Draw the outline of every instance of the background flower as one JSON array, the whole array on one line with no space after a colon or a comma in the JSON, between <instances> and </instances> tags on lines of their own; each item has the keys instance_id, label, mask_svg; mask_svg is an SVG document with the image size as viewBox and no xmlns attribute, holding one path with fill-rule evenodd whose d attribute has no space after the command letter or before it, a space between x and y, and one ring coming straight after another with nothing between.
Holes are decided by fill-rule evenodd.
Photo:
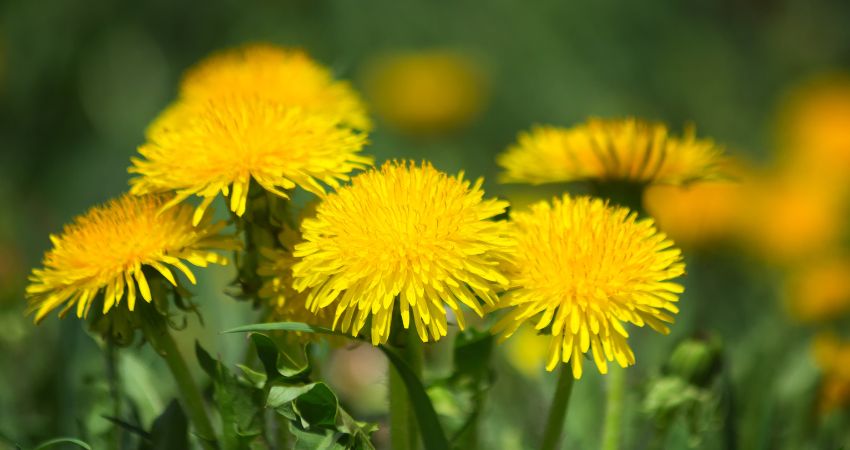
<instances>
[{"instance_id":1,"label":"background flower","mask_svg":"<svg viewBox=\"0 0 850 450\"><path fill-rule=\"evenodd\" d=\"M230 209L240 216L245 212L250 181L253 180L266 190L286 198L286 191L299 186L318 195L326 191L321 183L336 187L353 170L371 165L371 158L358 154L367 140L365 135L337 126L335 118L312 114L261 98L232 96L212 99L204 102L180 102L166 110L148 131L148 142L139 148L140 157L132 158L133 166L128 170L139 175L131 181L131 193L140 194L175 191L176 195L171 203L177 203L194 194L204 198L195 215L196 222L219 193L229 196Z\"/></svg>"},{"instance_id":2,"label":"background flower","mask_svg":"<svg viewBox=\"0 0 850 450\"><path fill-rule=\"evenodd\" d=\"M517 142L498 157L498 164L505 169L502 178L505 182L518 182L534 184L592 179L605 180L621 180L650 183L681 184L697 180L720 177L721 150L710 140L697 139L693 129L687 129L682 137L673 136L664 124L630 118L626 119L590 119L585 123L569 128L541 126L520 134Z\"/></svg>"}]
</instances>

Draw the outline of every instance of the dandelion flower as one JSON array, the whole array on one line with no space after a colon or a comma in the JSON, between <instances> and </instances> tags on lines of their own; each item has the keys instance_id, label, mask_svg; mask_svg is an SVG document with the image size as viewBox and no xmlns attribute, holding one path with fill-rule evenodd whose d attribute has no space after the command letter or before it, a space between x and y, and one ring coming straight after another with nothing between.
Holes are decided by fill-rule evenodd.
<instances>
[{"instance_id":1,"label":"dandelion flower","mask_svg":"<svg viewBox=\"0 0 850 450\"><path fill-rule=\"evenodd\" d=\"M644 194L644 203L649 214L657 221L658 227L681 244L697 245L713 243L732 237L738 229L741 206L742 186L734 182L720 181L695 184L687 186L659 185L649 187Z\"/></svg>"},{"instance_id":2,"label":"dandelion flower","mask_svg":"<svg viewBox=\"0 0 850 450\"><path fill-rule=\"evenodd\" d=\"M412 134L435 134L461 128L475 119L481 111L486 95L486 80L477 66L468 58L452 51L428 51L407 53L383 57L372 64L367 72L367 92L378 114L393 127Z\"/></svg>"},{"instance_id":3,"label":"dandelion flower","mask_svg":"<svg viewBox=\"0 0 850 450\"><path fill-rule=\"evenodd\" d=\"M298 107L306 111L330 117L345 126L366 131L372 127L364 103L348 82L334 80L329 70L313 60L303 50L282 48L268 44L253 44L214 54L187 72L180 87L180 96L185 99L198 100L236 95L241 96L258 96L291 107Z\"/></svg>"},{"instance_id":4,"label":"dandelion flower","mask_svg":"<svg viewBox=\"0 0 850 450\"><path fill-rule=\"evenodd\" d=\"M374 345L387 342L396 299L403 327L408 329L411 318L422 341L437 340L447 333L447 307L453 311L459 326L464 328L464 316L459 304L464 304L480 315L484 314L482 306L496 304L496 293L508 283L497 267L507 257L511 244L507 222L490 220L506 211L507 202L483 198L482 179L472 185L460 175L452 177L438 171L432 165L393 162L355 177L350 185L328 196L317 208L317 216L302 223L304 242L295 246L295 256L302 259L292 268L297 291L309 290L307 304L314 311L329 307L335 308L333 325L356 336L371 317L371 339Z\"/></svg>"},{"instance_id":5,"label":"dandelion flower","mask_svg":"<svg viewBox=\"0 0 850 450\"><path fill-rule=\"evenodd\" d=\"M844 258L833 258L820 258L795 269L790 275L785 285L790 313L797 320L808 323L822 321L826 321L839 317L850 310L850 261Z\"/></svg>"},{"instance_id":6,"label":"dandelion flower","mask_svg":"<svg viewBox=\"0 0 850 450\"><path fill-rule=\"evenodd\" d=\"M796 87L790 92L781 108L778 129L780 134L778 142L783 153L784 163L793 170L810 172L815 178L828 177L834 182L845 180L850 166L850 74L824 74L807 81Z\"/></svg>"},{"instance_id":7,"label":"dandelion flower","mask_svg":"<svg viewBox=\"0 0 850 450\"><path fill-rule=\"evenodd\" d=\"M811 179L808 174L784 173L765 177L747 185L741 203L748 206L740 211L740 233L745 245L766 260L783 265L803 260L814 259L831 250L840 242L847 223L847 191L834 185L828 186Z\"/></svg>"},{"instance_id":8,"label":"dandelion flower","mask_svg":"<svg viewBox=\"0 0 850 450\"><path fill-rule=\"evenodd\" d=\"M133 158L130 172L140 175L131 181L131 193L140 194L173 191L177 194L169 205L177 203L193 195L204 197L193 220L197 223L206 208L219 193L229 197L231 210L241 217L246 208L249 185L252 179L266 190L287 199L287 190L299 187L320 195L326 190L321 183L335 187L353 170L371 165L371 159L358 153L366 142L365 135L338 126L334 118L313 114L255 97L233 97L214 98L204 102L179 102L164 112L148 132L148 142L139 148L140 158Z\"/></svg>"},{"instance_id":9,"label":"dandelion flower","mask_svg":"<svg viewBox=\"0 0 850 450\"><path fill-rule=\"evenodd\" d=\"M574 378L582 376L582 354L590 352L600 372L607 373L607 361L615 360L622 368L634 364L634 355L627 342L628 333L623 324L648 325L656 331L666 334L670 331L665 323L672 323L682 286L671 281L685 273L681 253L665 235L657 231L651 219L638 220L636 214L625 208L608 206L603 200L565 195L552 203L542 202L533 205L530 211L513 214L517 244L512 262L505 271L511 284L500 305L512 309L497 324L493 331L501 332L503 340L509 337L526 321L550 335L547 368L550 372L562 361L571 364Z\"/></svg>"},{"instance_id":10,"label":"dandelion flower","mask_svg":"<svg viewBox=\"0 0 850 450\"><path fill-rule=\"evenodd\" d=\"M96 206L64 228L61 234L51 236L53 247L44 256L43 269L34 269L30 278L31 283L26 289L30 312L35 312L36 323L51 311L58 308L62 317L75 306L77 317L85 317L99 293L103 291L103 314L120 303L126 292L127 309L134 311L137 289L144 301L151 302L151 291L143 269L147 267L159 273L172 284L176 284L173 268L183 273L193 284L196 278L184 261L203 268L210 263L226 264L227 260L212 250L232 250L238 248L238 242L219 233L225 226L224 222L212 223L211 214L204 215L196 228L192 224L192 207L184 205L159 213L167 200L160 196L137 196L125 195L100 206Z\"/></svg>"},{"instance_id":11,"label":"dandelion flower","mask_svg":"<svg viewBox=\"0 0 850 450\"><path fill-rule=\"evenodd\" d=\"M672 136L665 125L631 118L620 120L593 119L572 128L541 126L520 134L518 142L498 157L498 164L505 169L502 177L503 181L536 184L582 180L627 181L652 184L682 184L720 176L719 166L722 152L711 140L696 139L694 129L688 129L683 137Z\"/></svg>"}]
</instances>

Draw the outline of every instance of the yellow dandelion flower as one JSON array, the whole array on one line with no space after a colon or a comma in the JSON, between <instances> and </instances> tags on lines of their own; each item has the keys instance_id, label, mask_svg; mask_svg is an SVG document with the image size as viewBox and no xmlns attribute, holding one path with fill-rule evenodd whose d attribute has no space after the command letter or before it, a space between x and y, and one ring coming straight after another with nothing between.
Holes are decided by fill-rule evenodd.
<instances>
[{"instance_id":1,"label":"yellow dandelion flower","mask_svg":"<svg viewBox=\"0 0 850 450\"><path fill-rule=\"evenodd\" d=\"M238 243L230 237L219 234L225 226L224 222L212 223L211 214L205 214L196 228L192 223L192 207L184 205L160 212L167 199L160 196L139 196L124 195L101 206L96 206L64 228L61 234L51 236L53 247L44 256L43 269L34 269L30 278L31 283L26 289L30 311L35 313L36 323L52 310L60 308L60 316L64 316L74 306L78 317L85 317L99 293L103 291L103 314L120 303L126 292L128 310L134 310L137 290L145 301L151 302L151 292L143 268L150 267L173 284L177 284L172 269L182 272L194 285L196 277L183 261L205 268L209 263L226 264L228 260L212 250L232 250L238 248Z\"/></svg>"},{"instance_id":2,"label":"yellow dandelion flower","mask_svg":"<svg viewBox=\"0 0 850 450\"><path fill-rule=\"evenodd\" d=\"M685 184L694 181L719 177L722 151L711 141L696 138L694 130L690 127L682 137L672 136L664 124L631 118L622 120L600 119L590 119L586 123L570 128L541 126L520 134L517 142L497 158L499 165L505 169L501 180L508 182L537 184L583 180L629 181L654 184Z\"/></svg>"},{"instance_id":3,"label":"yellow dandelion flower","mask_svg":"<svg viewBox=\"0 0 850 450\"><path fill-rule=\"evenodd\" d=\"M455 52L438 51L414 52L382 57L371 64L366 74L367 92L377 112L389 125L412 134L430 134L450 131L467 125L478 116L483 106L486 95L486 81L480 70L469 58Z\"/></svg>"},{"instance_id":4,"label":"yellow dandelion flower","mask_svg":"<svg viewBox=\"0 0 850 450\"><path fill-rule=\"evenodd\" d=\"M813 322L830 320L850 311L850 261L843 258L819 258L806 264L792 272L785 283L789 312L796 319L802 322Z\"/></svg>"},{"instance_id":5,"label":"yellow dandelion flower","mask_svg":"<svg viewBox=\"0 0 850 450\"><path fill-rule=\"evenodd\" d=\"M416 329L422 341L437 340L447 333L446 305L454 312L459 326L465 327L461 303L483 316L482 304L495 305L497 291L508 283L497 267L508 255L511 242L507 222L490 220L505 211L508 203L492 199L483 200L482 179L472 185L459 174L455 177L448 176L427 163L420 164L393 162L355 177L350 185L328 196L317 208L316 218L303 220L302 229L305 242L295 246L295 256L303 259L293 267L296 290L309 290L307 304L313 311L335 305L334 326L356 336L371 317L371 338L374 345L387 342L396 301L404 328L409 328L411 312Z\"/></svg>"},{"instance_id":6,"label":"yellow dandelion flower","mask_svg":"<svg viewBox=\"0 0 850 450\"><path fill-rule=\"evenodd\" d=\"M850 168L850 74L825 74L806 81L792 90L783 103L777 128L780 134L779 143L786 164L795 171L807 171L815 177L836 176L845 178Z\"/></svg>"},{"instance_id":7,"label":"yellow dandelion flower","mask_svg":"<svg viewBox=\"0 0 850 450\"><path fill-rule=\"evenodd\" d=\"M501 332L503 340L510 337L522 324L528 322L551 335L546 369L552 371L560 361L571 363L574 378L582 376L582 355L590 351L601 373L607 373L607 361L615 360L622 368L634 364L634 355L627 342L628 333L622 323L646 326L665 334L670 331L664 322L671 323L678 310L676 303L684 287L671 281L685 273L681 253L665 235L657 231L651 219L638 220L637 215L625 208L609 206L604 200L565 195L553 203L541 202L533 205L530 211L513 214L517 243L512 263L505 269L512 287L502 298L500 306L512 309L497 324L493 331Z\"/></svg>"},{"instance_id":8,"label":"yellow dandelion flower","mask_svg":"<svg viewBox=\"0 0 850 450\"><path fill-rule=\"evenodd\" d=\"M252 44L216 53L189 70L181 83L180 94L185 99L202 100L219 97L240 96L258 96L291 107L299 107L304 110L333 118L343 125L365 131L372 127L364 103L348 82L334 80L329 70L312 59L303 50L283 48L268 44Z\"/></svg>"},{"instance_id":9,"label":"yellow dandelion flower","mask_svg":"<svg viewBox=\"0 0 850 450\"><path fill-rule=\"evenodd\" d=\"M740 184L728 181L717 181L684 186L664 185L651 186L644 192L644 204L648 213L656 220L658 227L680 244L698 245L712 243L733 237L738 229L741 206L741 193L743 189Z\"/></svg>"},{"instance_id":10,"label":"yellow dandelion flower","mask_svg":"<svg viewBox=\"0 0 850 450\"><path fill-rule=\"evenodd\" d=\"M847 194L844 190L812 180L805 174L792 173L769 176L747 184L743 196L740 223L740 233L744 243L759 256L774 263L787 264L809 259L830 251L839 243L847 223Z\"/></svg>"},{"instance_id":11,"label":"yellow dandelion flower","mask_svg":"<svg viewBox=\"0 0 850 450\"><path fill-rule=\"evenodd\" d=\"M231 210L241 217L246 208L249 185L252 179L266 190L287 199L286 191L297 186L322 196L326 190L321 183L335 187L353 170L371 165L371 159L358 153L366 142L366 136L338 126L332 117L311 114L257 97L222 97L202 102L179 102L164 112L148 132L148 142L139 148L140 158L133 158L130 172L140 175L131 181L131 193L138 194L175 191L177 195L168 206L175 204L193 195L204 197L194 216L197 223L205 209L219 193L229 197Z\"/></svg>"},{"instance_id":12,"label":"yellow dandelion flower","mask_svg":"<svg viewBox=\"0 0 850 450\"><path fill-rule=\"evenodd\" d=\"M819 411L824 414L836 409L850 406L850 342L843 341L833 334L824 334L816 338L813 347L815 361L823 374L819 403Z\"/></svg>"},{"instance_id":13,"label":"yellow dandelion flower","mask_svg":"<svg viewBox=\"0 0 850 450\"><path fill-rule=\"evenodd\" d=\"M271 310L270 319L276 321L292 321L327 327L333 327L333 312L324 308L314 312L306 307L307 294L294 290L292 268L300 259L293 255L294 246L302 240L301 233L286 226L278 237L282 248L260 248L262 257L257 268L257 273L265 278L259 293L260 297L267 299L271 302Z\"/></svg>"}]
</instances>

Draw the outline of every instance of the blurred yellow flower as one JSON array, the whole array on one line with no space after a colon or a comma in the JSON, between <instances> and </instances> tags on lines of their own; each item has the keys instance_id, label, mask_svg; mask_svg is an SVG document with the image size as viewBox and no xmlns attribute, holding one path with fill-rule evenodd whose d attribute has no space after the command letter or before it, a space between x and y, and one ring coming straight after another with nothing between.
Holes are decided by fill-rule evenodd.
<instances>
[{"instance_id":1,"label":"blurred yellow flower","mask_svg":"<svg viewBox=\"0 0 850 450\"><path fill-rule=\"evenodd\" d=\"M180 88L181 98L195 100L205 100L210 98L238 96L259 97L290 107L296 107L331 118L343 125L361 130L371 129L371 123L362 100L348 82L334 80L329 70L313 60L303 50L283 48L268 44L252 44L216 53L189 70L185 75Z\"/></svg>"},{"instance_id":2,"label":"blurred yellow flower","mask_svg":"<svg viewBox=\"0 0 850 450\"><path fill-rule=\"evenodd\" d=\"M210 263L226 264L228 260L211 250L235 250L240 246L233 238L219 234L225 226L224 222L212 223L211 213L203 215L197 227L192 226L192 207L184 205L160 212L167 199L159 196L139 196L124 195L101 206L94 207L65 227L60 235L50 235L53 246L44 256L43 269L34 269L30 278L31 283L26 289L30 312L35 312L35 322L41 321L48 312L61 307L60 317L76 306L77 317L85 317L100 291L104 290L103 303L104 314L120 303L126 290L128 310L134 311L137 287L144 301L152 301L149 285L143 270L146 266L159 273L173 284L177 284L170 267L182 272L193 284L196 278L183 261L203 268Z\"/></svg>"},{"instance_id":3,"label":"blurred yellow flower","mask_svg":"<svg viewBox=\"0 0 850 450\"><path fill-rule=\"evenodd\" d=\"M823 373L823 377L818 408L823 415L833 410L850 406L850 342L844 341L831 334L823 334L815 339L813 350L815 361Z\"/></svg>"},{"instance_id":4,"label":"blurred yellow flower","mask_svg":"<svg viewBox=\"0 0 850 450\"><path fill-rule=\"evenodd\" d=\"M500 306L512 309L495 325L494 332L501 332L503 340L509 337L523 324L529 323L551 335L546 368L551 372L560 362L571 363L574 377L581 378L583 355L590 351L600 372L607 373L607 361L615 360L622 368L634 364L634 355L627 342L628 333L622 322L641 326L648 325L656 331L666 334L670 331L665 323L671 323L678 310L676 303L684 287L671 281L685 273L681 253L665 235L657 231L651 219L638 220L636 214L625 208L609 206L604 200L564 195L561 199L555 198L553 203L541 202L532 206L530 211L512 214L517 230L517 246L512 262L506 270L512 288L503 297Z\"/></svg>"},{"instance_id":5,"label":"blurred yellow flower","mask_svg":"<svg viewBox=\"0 0 850 450\"><path fill-rule=\"evenodd\" d=\"M804 170L811 173L814 177L822 177L832 175L847 175L850 170L850 74L828 74L816 78L802 84L789 94L780 112L780 122L778 128L781 134L779 140L788 166L795 171Z\"/></svg>"},{"instance_id":6,"label":"blurred yellow flower","mask_svg":"<svg viewBox=\"0 0 850 450\"><path fill-rule=\"evenodd\" d=\"M249 186L252 179L266 190L285 198L288 190L297 186L321 196L326 191L321 183L337 188L340 180L347 180L350 171L370 166L372 159L359 154L366 141L366 136L338 126L333 117L311 114L257 97L247 96L224 96L201 102L179 101L164 112L148 131L148 142L139 148L140 157L132 159L132 166L128 171L140 175L131 180L131 193L139 194L175 191L176 195L168 206L182 201L193 194L204 198L193 217L196 224L206 208L219 193L229 197L230 209L241 217L246 208Z\"/></svg>"},{"instance_id":7,"label":"blurred yellow flower","mask_svg":"<svg viewBox=\"0 0 850 450\"><path fill-rule=\"evenodd\" d=\"M713 181L682 186L678 185L650 185L644 192L643 203L649 215L655 219L659 228L681 245L697 246L716 242L734 237L739 229L744 185L749 182L748 176L739 168L730 168L723 173L736 174L734 179Z\"/></svg>"},{"instance_id":8,"label":"blurred yellow flower","mask_svg":"<svg viewBox=\"0 0 850 450\"><path fill-rule=\"evenodd\" d=\"M546 359L550 338L551 337L541 334L531 326L521 326L506 344L506 355L509 362L521 373L527 377L532 378L537 378L540 374L540 362Z\"/></svg>"},{"instance_id":9,"label":"blurred yellow flower","mask_svg":"<svg viewBox=\"0 0 850 450\"><path fill-rule=\"evenodd\" d=\"M486 81L482 73L468 57L449 51L416 52L383 57L375 62L367 69L365 77L367 93L378 114L390 125L406 132L417 134L439 133L461 128L474 120L482 109L486 95Z\"/></svg>"},{"instance_id":10,"label":"blurred yellow flower","mask_svg":"<svg viewBox=\"0 0 850 450\"><path fill-rule=\"evenodd\" d=\"M721 177L720 167L722 152L711 140L696 139L694 130L690 127L682 137L672 136L664 124L630 118L626 119L593 119L572 128L540 126L519 134L518 142L496 158L498 163L504 170L502 177L503 182L536 184L594 179L630 181L642 183L679 184Z\"/></svg>"},{"instance_id":11,"label":"blurred yellow flower","mask_svg":"<svg viewBox=\"0 0 850 450\"><path fill-rule=\"evenodd\" d=\"M257 273L265 278L259 293L260 297L271 300L271 312L269 319L273 321L289 321L300 322L329 328L333 326L333 312L327 309L321 309L314 312L306 307L307 294L294 290L292 268L300 259L293 256L294 246L302 240L300 232L285 226L278 238L282 248L260 248L262 257L258 265ZM303 339L311 339L319 335L298 333Z\"/></svg>"},{"instance_id":12,"label":"blurred yellow flower","mask_svg":"<svg viewBox=\"0 0 850 450\"><path fill-rule=\"evenodd\" d=\"M846 224L845 193L841 190L822 185L805 174L790 173L786 174L775 174L747 184L741 204L741 236L745 244L762 257L772 262L786 264L830 252L839 241Z\"/></svg>"},{"instance_id":13,"label":"blurred yellow flower","mask_svg":"<svg viewBox=\"0 0 850 450\"><path fill-rule=\"evenodd\" d=\"M371 341L375 344L388 342L396 300L404 328L409 328L411 311L421 341L438 340L447 333L446 305L453 311L461 328L465 324L460 302L483 316L481 302L490 306L496 303L496 293L507 285L507 280L500 272L498 266L508 255L512 243L507 222L490 220L506 211L507 202L483 198L482 178L472 185L460 174L452 178L425 162L418 166L412 163L392 162L353 178L352 184L329 195L318 205L316 218L303 220L302 231L305 242L296 245L294 255L302 260L293 266L294 286L299 291L309 290L307 305L313 311L335 305L334 326L356 336L371 316Z\"/></svg>"},{"instance_id":14,"label":"blurred yellow flower","mask_svg":"<svg viewBox=\"0 0 850 450\"><path fill-rule=\"evenodd\" d=\"M833 319L850 310L850 260L839 258L829 258L819 257L800 267L790 274L786 282L786 290L789 309L792 316L803 322L815 322Z\"/></svg>"}]
</instances>

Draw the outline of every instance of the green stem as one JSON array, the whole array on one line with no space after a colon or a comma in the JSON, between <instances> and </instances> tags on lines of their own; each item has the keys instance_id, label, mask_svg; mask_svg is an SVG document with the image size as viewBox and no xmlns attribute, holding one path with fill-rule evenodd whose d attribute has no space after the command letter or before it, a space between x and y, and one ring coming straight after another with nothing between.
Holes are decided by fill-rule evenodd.
<instances>
[{"instance_id":1,"label":"green stem","mask_svg":"<svg viewBox=\"0 0 850 450\"><path fill-rule=\"evenodd\" d=\"M116 419L122 419L121 403L121 399L118 370L117 365L117 352L115 343L110 340L106 340L106 355L107 377L112 405L112 416ZM123 448L123 428L115 426L112 433L113 444L117 450Z\"/></svg>"},{"instance_id":2,"label":"green stem","mask_svg":"<svg viewBox=\"0 0 850 450\"><path fill-rule=\"evenodd\" d=\"M605 422L601 450L617 450L620 444L622 429L622 422L625 390L626 370L615 366L610 368L608 376L608 387L606 405Z\"/></svg>"},{"instance_id":3,"label":"green stem","mask_svg":"<svg viewBox=\"0 0 850 450\"><path fill-rule=\"evenodd\" d=\"M419 439L415 413L413 409L403 380L393 365L389 365L390 422L391 446L392 450L416 450L419 446ZM399 329L398 332L403 335L403 341L401 345L394 348L415 373L421 378L423 363L422 345L416 333L407 330Z\"/></svg>"},{"instance_id":4,"label":"green stem","mask_svg":"<svg viewBox=\"0 0 850 450\"><path fill-rule=\"evenodd\" d=\"M204 450L217 450L218 446L215 437L215 433L207 414L201 394L191 375L188 366L180 353L176 343L171 335L163 318L155 311L150 311L143 321L143 330L147 339L155 350L166 362L177 385L182 405L195 429Z\"/></svg>"},{"instance_id":5,"label":"green stem","mask_svg":"<svg viewBox=\"0 0 850 450\"><path fill-rule=\"evenodd\" d=\"M567 413L567 408L569 403L574 380L569 364L562 364L560 370L555 395L551 404L543 436L543 441L541 446L541 450L553 450L559 447Z\"/></svg>"}]
</instances>

